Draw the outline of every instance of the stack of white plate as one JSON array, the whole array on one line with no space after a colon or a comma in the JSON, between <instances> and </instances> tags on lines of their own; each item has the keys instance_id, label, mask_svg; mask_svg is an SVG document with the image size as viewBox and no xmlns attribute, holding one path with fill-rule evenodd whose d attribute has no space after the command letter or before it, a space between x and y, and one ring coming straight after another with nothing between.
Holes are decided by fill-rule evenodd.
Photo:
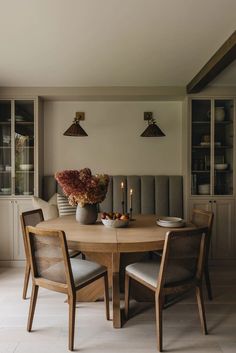
<instances>
[{"instance_id":1,"label":"stack of white plate","mask_svg":"<svg viewBox=\"0 0 236 353\"><path fill-rule=\"evenodd\" d=\"M185 226L185 223L183 219L182 218L174 217L159 217L156 222L159 226L170 228L180 228Z\"/></svg>"},{"instance_id":2,"label":"stack of white plate","mask_svg":"<svg viewBox=\"0 0 236 353\"><path fill-rule=\"evenodd\" d=\"M206 195L210 194L210 184L201 184L199 185L198 186L198 193L202 195Z\"/></svg>"}]
</instances>

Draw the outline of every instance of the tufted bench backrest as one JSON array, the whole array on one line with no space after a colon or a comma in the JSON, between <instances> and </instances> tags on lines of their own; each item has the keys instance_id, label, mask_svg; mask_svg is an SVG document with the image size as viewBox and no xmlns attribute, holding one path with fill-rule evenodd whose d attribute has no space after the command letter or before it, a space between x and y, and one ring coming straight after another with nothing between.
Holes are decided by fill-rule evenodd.
<instances>
[{"instance_id":1,"label":"tufted bench backrest","mask_svg":"<svg viewBox=\"0 0 236 353\"><path fill-rule=\"evenodd\" d=\"M114 211L121 212L122 210L122 199L121 182L124 182L125 198L125 211L128 212L130 207L129 202L129 190L133 188L133 214L155 214L159 215L183 217L183 176L166 176L162 175L154 176L128 176L120 175L118 176L112 176L110 182L107 196L104 202L100 204L100 210L108 212ZM45 176L43 180L43 198L47 200L56 192L61 193L61 189L57 184L53 176Z\"/></svg>"}]
</instances>

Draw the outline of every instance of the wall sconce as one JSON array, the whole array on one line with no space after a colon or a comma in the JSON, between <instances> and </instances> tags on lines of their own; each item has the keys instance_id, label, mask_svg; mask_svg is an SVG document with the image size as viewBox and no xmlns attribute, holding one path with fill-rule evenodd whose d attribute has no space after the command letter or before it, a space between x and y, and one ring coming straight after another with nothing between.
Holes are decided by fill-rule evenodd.
<instances>
[{"instance_id":1,"label":"wall sconce","mask_svg":"<svg viewBox=\"0 0 236 353\"><path fill-rule=\"evenodd\" d=\"M82 120L85 120L85 113L83 112L76 112L76 116L75 117L72 125L65 131L63 135L68 136L76 136L81 137L88 136L88 135L80 125L80 123L78 123Z\"/></svg>"},{"instance_id":2,"label":"wall sconce","mask_svg":"<svg viewBox=\"0 0 236 353\"><path fill-rule=\"evenodd\" d=\"M154 118L153 117L153 113L151 112L144 112L144 120L148 121L148 126L145 130L140 136L143 137L161 137L166 135L161 131L161 130L156 124L156 122Z\"/></svg>"}]
</instances>

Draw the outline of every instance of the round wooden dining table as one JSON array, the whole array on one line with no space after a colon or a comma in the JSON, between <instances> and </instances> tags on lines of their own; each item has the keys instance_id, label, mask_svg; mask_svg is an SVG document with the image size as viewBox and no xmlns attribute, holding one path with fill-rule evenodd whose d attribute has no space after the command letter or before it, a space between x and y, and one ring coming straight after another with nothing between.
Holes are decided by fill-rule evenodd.
<instances>
[{"instance_id":1,"label":"round wooden dining table","mask_svg":"<svg viewBox=\"0 0 236 353\"><path fill-rule=\"evenodd\" d=\"M61 230L65 232L69 248L83 252L112 253L112 295L113 317L113 327L117 328L121 328L120 289L119 276L120 268L120 253L144 252L163 249L166 233L173 229L161 227L156 224L156 215L139 215L135 216L135 220L130 221L129 226L125 228L107 228L99 220L96 224L90 225L82 225L76 221L74 214L73 216L64 216L39 223L37 227L46 229ZM188 223L184 230L192 228Z\"/></svg>"}]
</instances>

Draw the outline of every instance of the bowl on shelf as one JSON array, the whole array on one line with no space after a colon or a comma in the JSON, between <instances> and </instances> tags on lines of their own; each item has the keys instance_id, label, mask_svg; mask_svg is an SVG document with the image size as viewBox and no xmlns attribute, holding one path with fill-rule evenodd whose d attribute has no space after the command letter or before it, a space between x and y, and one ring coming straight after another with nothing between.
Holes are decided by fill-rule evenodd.
<instances>
[{"instance_id":1,"label":"bowl on shelf","mask_svg":"<svg viewBox=\"0 0 236 353\"><path fill-rule=\"evenodd\" d=\"M11 166L10 165L6 165L5 170L8 172L12 171L11 170Z\"/></svg>"},{"instance_id":2,"label":"bowl on shelf","mask_svg":"<svg viewBox=\"0 0 236 353\"><path fill-rule=\"evenodd\" d=\"M220 163L222 164L218 163L216 164L215 165L215 170L226 170L228 168L228 164L224 163Z\"/></svg>"},{"instance_id":3,"label":"bowl on shelf","mask_svg":"<svg viewBox=\"0 0 236 353\"><path fill-rule=\"evenodd\" d=\"M210 194L210 184L201 184L199 185L198 186L198 193L202 195L206 195Z\"/></svg>"},{"instance_id":4,"label":"bowl on shelf","mask_svg":"<svg viewBox=\"0 0 236 353\"><path fill-rule=\"evenodd\" d=\"M4 194L9 194L11 192L11 188L1 188L1 192Z\"/></svg>"},{"instance_id":5,"label":"bowl on shelf","mask_svg":"<svg viewBox=\"0 0 236 353\"><path fill-rule=\"evenodd\" d=\"M27 196L28 195L32 195L34 193L31 191L25 191L24 190L23 195Z\"/></svg>"},{"instance_id":6,"label":"bowl on shelf","mask_svg":"<svg viewBox=\"0 0 236 353\"><path fill-rule=\"evenodd\" d=\"M19 167L20 170L23 171L28 171L33 170L34 166L33 164L20 164Z\"/></svg>"}]
</instances>

